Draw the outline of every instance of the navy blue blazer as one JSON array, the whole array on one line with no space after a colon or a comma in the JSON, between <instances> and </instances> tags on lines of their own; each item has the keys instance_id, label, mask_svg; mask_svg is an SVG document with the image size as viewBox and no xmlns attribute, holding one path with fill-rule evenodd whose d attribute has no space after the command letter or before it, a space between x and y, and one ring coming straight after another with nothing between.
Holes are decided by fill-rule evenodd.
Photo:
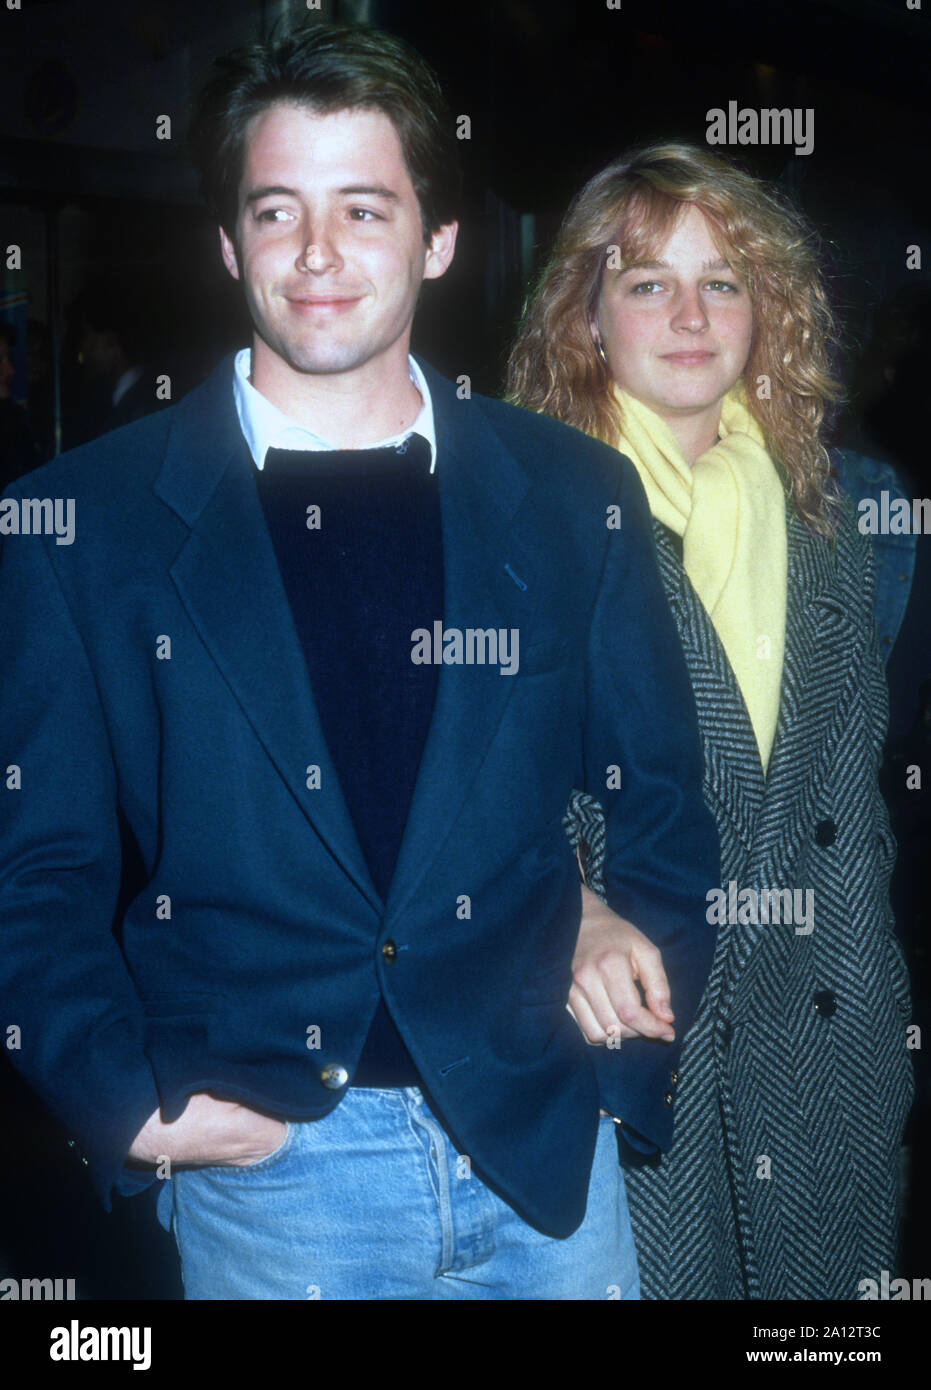
<instances>
[{"instance_id":1,"label":"navy blue blazer","mask_svg":"<svg viewBox=\"0 0 931 1390\"><path fill-rule=\"evenodd\" d=\"M84 1151L101 1202L148 1185L153 1172L123 1167L130 1142L157 1105L171 1122L199 1089L299 1121L323 1117L346 1093L323 1084L328 1066L355 1067L381 991L444 1124L477 1173L532 1225L555 1237L569 1236L583 1218L600 1105L623 1121L642 1150L671 1144L678 1046L632 1039L615 1050L589 1046L565 1008L580 914L579 872L561 820L573 786L595 792L607 812L606 896L663 950L680 1040L696 1010L712 960L714 930L706 921L706 891L719 883L717 830L704 806L695 705L678 637L659 582L646 500L633 467L614 451L556 422L476 395L467 400L425 365L436 414L447 628L518 629L519 671L508 676L492 665L446 665L388 901L375 892L321 734L314 699L234 408L231 357L180 403L69 453L13 484L5 496L75 498L75 542L7 534L0 553L0 906L0 1025L19 1024L22 1045L8 1054ZM620 506L621 530L607 525L612 506Z\"/></svg>"}]
</instances>

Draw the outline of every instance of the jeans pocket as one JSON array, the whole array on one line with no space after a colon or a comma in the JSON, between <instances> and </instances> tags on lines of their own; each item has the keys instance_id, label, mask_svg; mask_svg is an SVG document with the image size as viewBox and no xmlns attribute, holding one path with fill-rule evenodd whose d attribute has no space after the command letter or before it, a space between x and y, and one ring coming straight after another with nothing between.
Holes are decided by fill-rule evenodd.
<instances>
[{"instance_id":1,"label":"jeans pocket","mask_svg":"<svg viewBox=\"0 0 931 1390\"><path fill-rule=\"evenodd\" d=\"M173 1201L174 1193L171 1178L162 1179L156 1202L156 1213L158 1222L166 1232L170 1232L172 1224L173 1212Z\"/></svg>"},{"instance_id":2,"label":"jeans pocket","mask_svg":"<svg viewBox=\"0 0 931 1390\"><path fill-rule=\"evenodd\" d=\"M188 1169L189 1172L248 1176L259 1171L265 1171L283 1158L291 1148L297 1133L297 1126L289 1121L283 1121L287 1127L281 1143L267 1154L247 1164L223 1164L197 1165Z\"/></svg>"}]
</instances>

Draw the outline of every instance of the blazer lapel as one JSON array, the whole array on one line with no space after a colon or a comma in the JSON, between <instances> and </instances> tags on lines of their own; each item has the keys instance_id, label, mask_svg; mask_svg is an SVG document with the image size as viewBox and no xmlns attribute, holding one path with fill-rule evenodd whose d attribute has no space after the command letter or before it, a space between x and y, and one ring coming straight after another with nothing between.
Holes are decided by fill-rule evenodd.
<instances>
[{"instance_id":1,"label":"blazer lapel","mask_svg":"<svg viewBox=\"0 0 931 1390\"><path fill-rule=\"evenodd\" d=\"M539 601L540 552L538 526L523 505L530 487L529 477L472 402L458 399L454 388L422 363L430 388L437 430L437 462L444 558L444 628L517 629L523 651ZM450 834L502 718L517 676L497 674L491 679L473 680L456 665L441 665L434 710L387 905L389 914L395 916L412 896Z\"/></svg>"},{"instance_id":2,"label":"blazer lapel","mask_svg":"<svg viewBox=\"0 0 931 1390\"><path fill-rule=\"evenodd\" d=\"M312 825L369 902L380 913L384 906L372 883L326 745L307 670L250 469L250 461L232 404L232 357L180 405L155 491L191 529L171 568L172 579L196 629L267 752ZM455 388L421 362L430 386L437 432L437 465L444 553L444 628L518 629L522 651L529 641L540 596L541 556L537 523L527 503L530 478L474 404L457 398ZM452 829L501 720L517 676L495 675L494 680L459 679L460 667L441 664L436 702L386 908L394 916L417 889ZM304 773L310 763L321 767L321 789L307 790Z\"/></svg>"},{"instance_id":3,"label":"blazer lapel","mask_svg":"<svg viewBox=\"0 0 931 1390\"><path fill-rule=\"evenodd\" d=\"M251 462L233 405L231 357L216 370L203 387L181 401L155 491L191 529L188 539L171 566L171 577L194 626L268 754L313 827L368 901L380 912L383 905L373 885L327 749L304 658L253 479ZM306 786L306 768L312 764L320 767L320 789Z\"/></svg>"}]
</instances>

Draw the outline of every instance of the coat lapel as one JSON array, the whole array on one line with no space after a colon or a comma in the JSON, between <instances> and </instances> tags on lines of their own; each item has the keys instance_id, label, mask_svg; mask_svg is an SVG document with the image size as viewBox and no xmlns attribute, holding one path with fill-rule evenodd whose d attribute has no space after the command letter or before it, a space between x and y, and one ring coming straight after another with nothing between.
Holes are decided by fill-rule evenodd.
<instances>
[{"instance_id":1,"label":"coat lapel","mask_svg":"<svg viewBox=\"0 0 931 1390\"><path fill-rule=\"evenodd\" d=\"M747 708L722 644L708 614L689 580L670 532L654 520L654 536L663 585L674 614L692 682L703 731L706 785L720 812L731 821L745 849L749 851L765 789L763 769Z\"/></svg>"},{"instance_id":2,"label":"coat lapel","mask_svg":"<svg viewBox=\"0 0 931 1390\"><path fill-rule=\"evenodd\" d=\"M755 887L771 889L806 889L811 884L785 881L788 866L798 863L804 839L812 835L817 818L816 795L824 783L819 768L821 751L829 746L832 727L844 722L843 694L851 669L851 656L860 640L839 583L833 544L810 533L792 509L787 517L788 528L786 642L778 726L766 782L766 795L757 820L749 871ZM773 927L761 922L748 924L730 933L725 995L730 993L762 939Z\"/></svg>"},{"instance_id":3,"label":"coat lapel","mask_svg":"<svg viewBox=\"0 0 931 1390\"><path fill-rule=\"evenodd\" d=\"M754 881L737 887L802 888L808 885L769 881L797 859L804 836L812 834L818 752L828 743L831 724L845 718L841 702L854 644L859 640L839 583L833 544L810 533L787 502L787 596L785 649L778 726L765 779L750 719L730 665L708 615L691 586L668 531L654 523L661 574L676 617L703 725L707 779L721 815L735 828L746 855L742 856ZM728 934L728 978L734 982L768 925L749 923Z\"/></svg>"},{"instance_id":4,"label":"coat lapel","mask_svg":"<svg viewBox=\"0 0 931 1390\"><path fill-rule=\"evenodd\" d=\"M788 545L786 639L779 721L767 778L768 793L757 831L759 845L771 845L778 863L791 863L796 858L802 837L811 833L814 808L809 806L819 751L826 745L832 722L845 716L839 704L851 667L851 655L860 638L839 581L834 543L812 534L792 509L787 518Z\"/></svg>"},{"instance_id":5,"label":"coat lapel","mask_svg":"<svg viewBox=\"0 0 931 1390\"><path fill-rule=\"evenodd\" d=\"M181 401L155 491L188 524L191 533L171 567L172 580L195 628L275 766L316 831L369 902L380 912L382 903L372 883L326 745L305 662L251 472L252 466L233 405L231 357L215 371L203 387ZM320 788L313 791L306 786L306 768L313 763L320 767Z\"/></svg>"}]
</instances>

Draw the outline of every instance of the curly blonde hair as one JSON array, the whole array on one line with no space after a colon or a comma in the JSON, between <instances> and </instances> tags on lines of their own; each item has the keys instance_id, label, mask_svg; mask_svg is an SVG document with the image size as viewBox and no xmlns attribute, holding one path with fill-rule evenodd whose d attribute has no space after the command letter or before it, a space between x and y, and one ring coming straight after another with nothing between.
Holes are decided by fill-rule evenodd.
<instances>
[{"instance_id":1,"label":"curly blonde hair","mask_svg":"<svg viewBox=\"0 0 931 1390\"><path fill-rule=\"evenodd\" d=\"M768 397L748 389L747 404L763 430L767 446L802 519L815 534L834 535L840 496L820 436L827 407L841 396L831 372L830 354L835 338L834 320L820 273L817 237L799 213L771 188L722 157L685 143L660 143L638 148L606 167L583 187L570 205L550 257L529 293L508 365L507 395L514 403L549 414L615 446L622 432L622 419L607 366L598 353L591 331L609 248L618 247L622 265L653 259L687 205L695 205L704 215L717 248L746 285L753 308L753 332L744 381L770 380Z\"/></svg>"}]
</instances>

